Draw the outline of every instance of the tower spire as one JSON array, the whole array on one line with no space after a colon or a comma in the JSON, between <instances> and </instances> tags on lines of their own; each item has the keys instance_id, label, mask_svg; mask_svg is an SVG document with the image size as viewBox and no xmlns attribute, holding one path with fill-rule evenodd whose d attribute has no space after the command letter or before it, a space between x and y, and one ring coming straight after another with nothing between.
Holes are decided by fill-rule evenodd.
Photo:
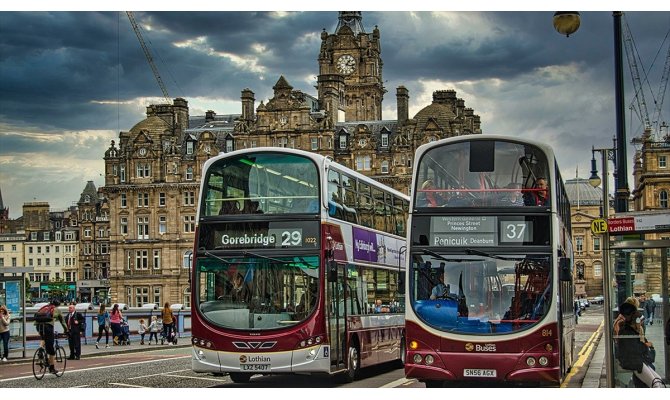
<instances>
[{"instance_id":1,"label":"tower spire","mask_svg":"<svg viewBox=\"0 0 670 400\"><path fill-rule=\"evenodd\" d=\"M335 30L335 34L339 33L340 29L346 26L350 28L354 35L358 35L360 33L365 33L362 23L362 16L360 11L339 11L338 24Z\"/></svg>"}]
</instances>

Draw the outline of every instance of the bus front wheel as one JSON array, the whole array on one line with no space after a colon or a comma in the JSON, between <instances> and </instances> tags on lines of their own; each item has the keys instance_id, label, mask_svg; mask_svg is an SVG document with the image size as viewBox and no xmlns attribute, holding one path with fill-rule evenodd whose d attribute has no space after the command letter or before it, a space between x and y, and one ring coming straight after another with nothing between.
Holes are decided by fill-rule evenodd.
<instances>
[{"instance_id":1,"label":"bus front wheel","mask_svg":"<svg viewBox=\"0 0 670 400\"><path fill-rule=\"evenodd\" d=\"M425 386L427 388L442 388L444 385L442 381L428 380L423 382L425 383Z\"/></svg>"},{"instance_id":2,"label":"bus front wheel","mask_svg":"<svg viewBox=\"0 0 670 400\"><path fill-rule=\"evenodd\" d=\"M231 380L235 383L248 383L251 377L251 374L241 373L229 373L229 376Z\"/></svg>"},{"instance_id":3,"label":"bus front wheel","mask_svg":"<svg viewBox=\"0 0 670 400\"><path fill-rule=\"evenodd\" d=\"M353 382L357 378L360 368L360 355L356 344L352 342L349 346L348 350L347 369L345 376L345 380L348 382Z\"/></svg>"}]
</instances>

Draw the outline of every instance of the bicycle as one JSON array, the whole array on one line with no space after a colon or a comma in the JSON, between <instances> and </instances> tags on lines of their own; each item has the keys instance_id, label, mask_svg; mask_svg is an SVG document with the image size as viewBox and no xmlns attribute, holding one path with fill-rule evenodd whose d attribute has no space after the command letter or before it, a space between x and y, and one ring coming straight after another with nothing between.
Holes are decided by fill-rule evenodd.
<instances>
[{"instance_id":1,"label":"bicycle","mask_svg":"<svg viewBox=\"0 0 670 400\"><path fill-rule=\"evenodd\" d=\"M42 340L40 346L36 351L33 357L32 366L33 374L37 380L41 380L49 369L48 356ZM55 375L60 378L65 372L67 360L65 349L59 345L58 338L58 333L54 331L54 347L55 351L54 366L58 371Z\"/></svg>"}]
</instances>

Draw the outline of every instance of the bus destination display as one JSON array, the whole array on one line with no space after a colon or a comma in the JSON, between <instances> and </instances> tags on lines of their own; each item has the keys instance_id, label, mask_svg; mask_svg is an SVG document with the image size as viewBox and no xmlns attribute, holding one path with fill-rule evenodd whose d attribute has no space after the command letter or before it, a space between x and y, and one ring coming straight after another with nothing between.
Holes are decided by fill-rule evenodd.
<instances>
[{"instance_id":1,"label":"bus destination display","mask_svg":"<svg viewBox=\"0 0 670 400\"><path fill-rule=\"evenodd\" d=\"M493 216L435 216L430 218L430 246L443 247L485 247L509 244L521 244L532 241L532 221L527 221L522 217L507 217L501 218Z\"/></svg>"},{"instance_id":2,"label":"bus destination display","mask_svg":"<svg viewBox=\"0 0 670 400\"><path fill-rule=\"evenodd\" d=\"M225 223L203 224L200 230L209 230L214 234L200 236L201 240L199 246L208 249L239 249L254 248L258 249L299 248L317 248L319 244L318 225L312 222L294 221L276 221L272 222L252 223ZM202 243L206 237L210 237L211 243Z\"/></svg>"}]
</instances>

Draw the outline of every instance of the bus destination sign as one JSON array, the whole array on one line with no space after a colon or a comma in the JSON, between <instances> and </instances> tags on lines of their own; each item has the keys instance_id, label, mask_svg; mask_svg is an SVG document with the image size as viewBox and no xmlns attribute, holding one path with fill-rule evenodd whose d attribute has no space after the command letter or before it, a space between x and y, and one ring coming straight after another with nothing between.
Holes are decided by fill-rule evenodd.
<instances>
[{"instance_id":1,"label":"bus destination sign","mask_svg":"<svg viewBox=\"0 0 670 400\"><path fill-rule=\"evenodd\" d=\"M430 228L430 246L447 247L452 247L471 246L475 247L490 246L497 246L498 242L496 232L496 217L486 216L435 216L431 217Z\"/></svg>"},{"instance_id":2,"label":"bus destination sign","mask_svg":"<svg viewBox=\"0 0 670 400\"><path fill-rule=\"evenodd\" d=\"M516 245L533 242L533 222L520 216L499 217L491 216L433 216L430 221L430 246L445 247L477 247L505 245Z\"/></svg>"},{"instance_id":3,"label":"bus destination sign","mask_svg":"<svg viewBox=\"0 0 670 400\"><path fill-rule=\"evenodd\" d=\"M236 249L263 249L298 248L317 248L319 244L318 225L313 222L301 221L275 221L271 222L235 223L223 223L203 224L200 232L210 230L209 234L201 234L199 246L208 249L219 249L223 250ZM206 240L211 243L202 243Z\"/></svg>"}]
</instances>

